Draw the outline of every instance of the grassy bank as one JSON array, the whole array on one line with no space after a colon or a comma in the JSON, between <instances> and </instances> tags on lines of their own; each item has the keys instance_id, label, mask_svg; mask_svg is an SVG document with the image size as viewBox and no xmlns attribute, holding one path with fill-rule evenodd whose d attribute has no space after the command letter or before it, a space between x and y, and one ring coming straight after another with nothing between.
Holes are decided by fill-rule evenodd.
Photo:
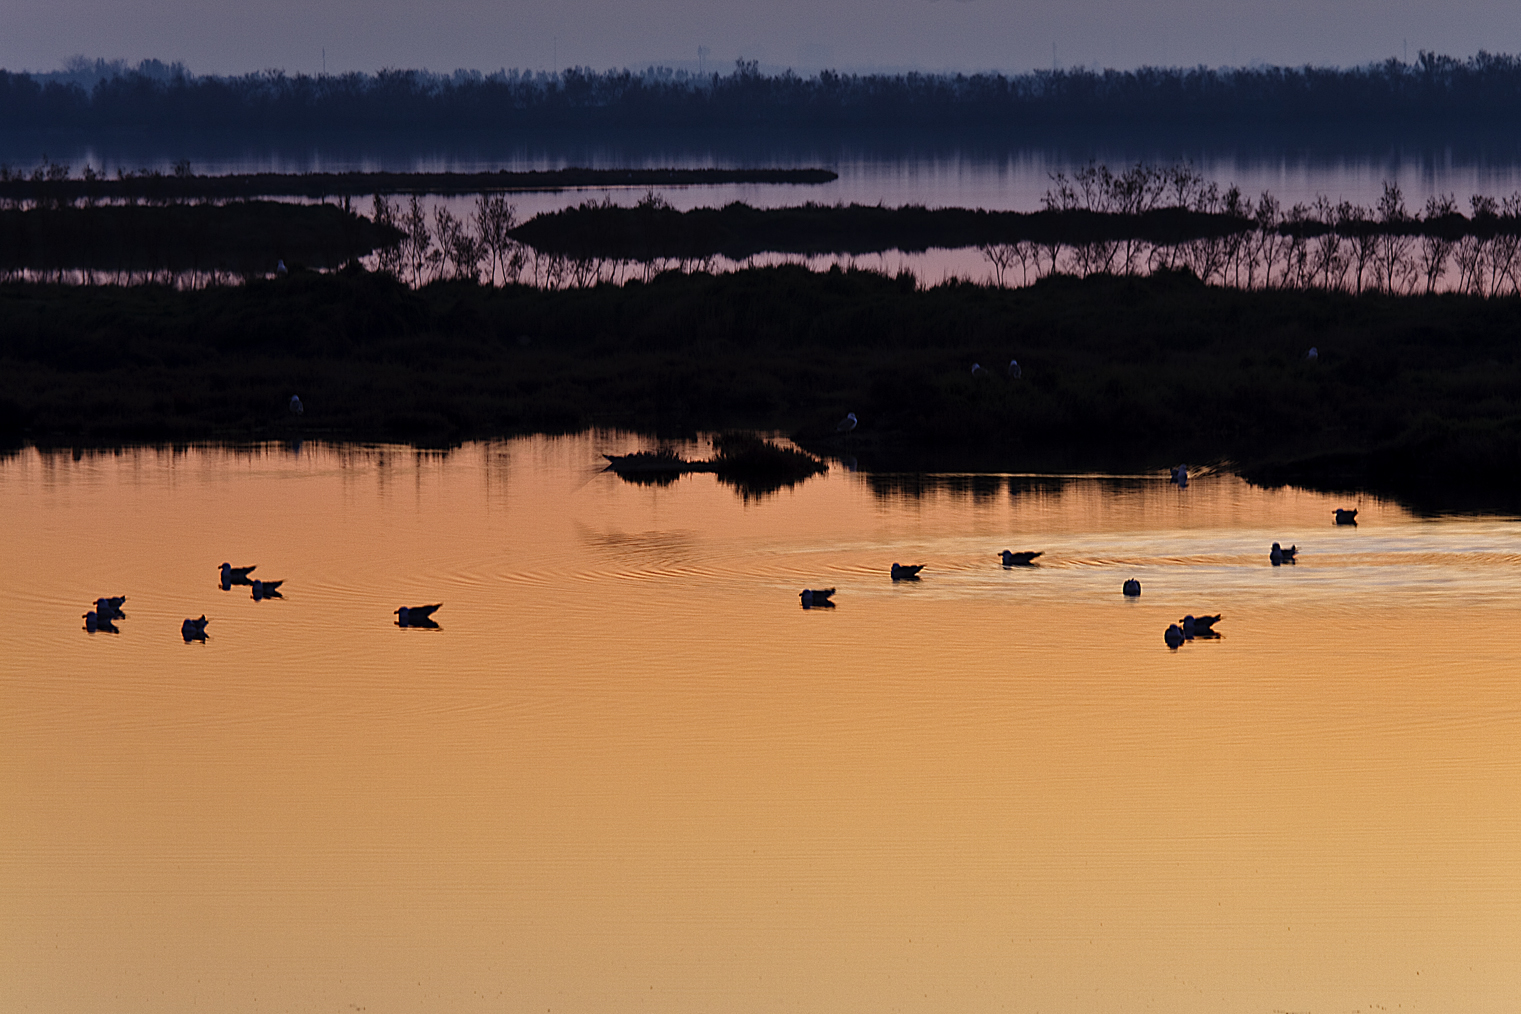
<instances>
[{"instance_id":1,"label":"grassy bank","mask_svg":"<svg viewBox=\"0 0 1521 1014\"><path fill-rule=\"evenodd\" d=\"M278 260L315 267L333 267L403 239L401 231L331 205L303 205L263 201L240 201L217 205L42 207L25 210L0 210L0 269L123 271L214 271L263 274L273 270Z\"/></svg>"},{"instance_id":2,"label":"grassy bank","mask_svg":"<svg viewBox=\"0 0 1521 1014\"><path fill-rule=\"evenodd\" d=\"M812 450L855 456L863 466L1028 470L1153 468L1182 461L1231 461L1264 480L1353 485L1472 502L1509 500L1521 489L1521 300L1444 295L1416 297L1204 287L1190 276L1051 278L1019 291L952 283L920 292L907 277L777 268L721 276L665 275L648 284L561 291L439 282L414 292L384 276L349 272L190 292L152 288L0 286L0 426L11 439L58 443L310 436L442 442L490 435L609 426L661 433L753 428L787 430ZM845 412L856 412L861 426L847 437L834 432ZM293 392L307 405L299 420L285 406ZM1005 376L1011 357L1021 362L1022 379Z\"/></svg>"}]
</instances>

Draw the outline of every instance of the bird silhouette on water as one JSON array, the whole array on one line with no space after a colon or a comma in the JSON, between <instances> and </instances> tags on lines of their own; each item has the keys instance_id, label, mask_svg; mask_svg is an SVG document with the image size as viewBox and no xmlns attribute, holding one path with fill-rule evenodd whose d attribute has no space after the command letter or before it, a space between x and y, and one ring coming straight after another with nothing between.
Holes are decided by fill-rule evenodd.
<instances>
[{"instance_id":1,"label":"bird silhouette on water","mask_svg":"<svg viewBox=\"0 0 1521 1014\"><path fill-rule=\"evenodd\" d=\"M1357 522L1356 517L1358 513L1358 509L1334 509L1335 524L1340 525L1347 525L1356 526Z\"/></svg>"},{"instance_id":2,"label":"bird silhouette on water","mask_svg":"<svg viewBox=\"0 0 1521 1014\"><path fill-rule=\"evenodd\" d=\"M1185 636L1181 627L1176 624L1172 624L1165 630L1164 637L1165 642L1170 649L1177 649L1185 641Z\"/></svg>"},{"instance_id":3,"label":"bird silhouette on water","mask_svg":"<svg viewBox=\"0 0 1521 1014\"><path fill-rule=\"evenodd\" d=\"M1270 562L1275 566L1286 564L1292 564L1296 563L1297 544L1286 549L1282 548L1278 542L1273 542L1270 554Z\"/></svg>"},{"instance_id":4,"label":"bird silhouette on water","mask_svg":"<svg viewBox=\"0 0 1521 1014\"><path fill-rule=\"evenodd\" d=\"M119 632L109 616L103 617L94 609L83 614L84 624L84 629L90 633L103 632L115 634Z\"/></svg>"},{"instance_id":5,"label":"bird silhouette on water","mask_svg":"<svg viewBox=\"0 0 1521 1014\"><path fill-rule=\"evenodd\" d=\"M849 433L856 429L858 425L858 420L855 412L849 412L847 416L838 423L836 427L837 433Z\"/></svg>"},{"instance_id":6,"label":"bird silhouette on water","mask_svg":"<svg viewBox=\"0 0 1521 1014\"><path fill-rule=\"evenodd\" d=\"M109 621L127 618L121 607L127 601L125 596L98 598L95 602L95 612L98 617Z\"/></svg>"},{"instance_id":7,"label":"bird silhouette on water","mask_svg":"<svg viewBox=\"0 0 1521 1014\"><path fill-rule=\"evenodd\" d=\"M901 565L897 563L892 563L890 572L892 581L901 581L906 580L915 581L919 580L918 574L924 569L924 565Z\"/></svg>"},{"instance_id":8,"label":"bird silhouette on water","mask_svg":"<svg viewBox=\"0 0 1521 1014\"><path fill-rule=\"evenodd\" d=\"M1001 554L1002 565L1006 567L1015 566L1031 566L1036 558L1043 555L1043 551L1030 551L1012 552L1004 549Z\"/></svg>"},{"instance_id":9,"label":"bird silhouette on water","mask_svg":"<svg viewBox=\"0 0 1521 1014\"><path fill-rule=\"evenodd\" d=\"M827 589L804 589L800 594L801 605L804 609L819 608L832 608L836 605L830 600L837 589L829 588Z\"/></svg>"},{"instance_id":10,"label":"bird silhouette on water","mask_svg":"<svg viewBox=\"0 0 1521 1014\"><path fill-rule=\"evenodd\" d=\"M1137 597L1141 595L1141 584L1137 579L1131 578L1124 582L1122 588L1122 594L1127 597Z\"/></svg>"},{"instance_id":11,"label":"bird silhouette on water","mask_svg":"<svg viewBox=\"0 0 1521 1014\"><path fill-rule=\"evenodd\" d=\"M186 618L182 623L181 634L185 642L200 641L204 642L207 638L206 627L209 622L204 614L199 619Z\"/></svg>"},{"instance_id":12,"label":"bird silhouette on water","mask_svg":"<svg viewBox=\"0 0 1521 1014\"><path fill-rule=\"evenodd\" d=\"M1022 378L1022 368L1016 359L1011 359L1008 368L1008 377L1011 379L1018 379Z\"/></svg>"},{"instance_id":13,"label":"bird silhouette on water","mask_svg":"<svg viewBox=\"0 0 1521 1014\"><path fill-rule=\"evenodd\" d=\"M232 567L229 563L225 562L220 565L219 572L222 590L227 591L234 585L248 585L252 583L248 576L251 571L256 569L256 565L244 567Z\"/></svg>"},{"instance_id":14,"label":"bird silhouette on water","mask_svg":"<svg viewBox=\"0 0 1521 1014\"><path fill-rule=\"evenodd\" d=\"M397 619L396 623L400 627L437 628L438 624L431 618L433 613L441 607L442 603L428 605L399 607L395 612Z\"/></svg>"},{"instance_id":15,"label":"bird silhouette on water","mask_svg":"<svg viewBox=\"0 0 1521 1014\"><path fill-rule=\"evenodd\" d=\"M293 394L290 399L289 404L289 409L291 413L298 416L304 414L304 406L301 400L298 396Z\"/></svg>"},{"instance_id":16,"label":"bird silhouette on water","mask_svg":"<svg viewBox=\"0 0 1521 1014\"><path fill-rule=\"evenodd\" d=\"M1220 636L1211 628L1218 622L1223 618L1221 614L1196 616L1191 614L1182 618L1181 625L1185 638L1207 638Z\"/></svg>"},{"instance_id":17,"label":"bird silhouette on water","mask_svg":"<svg viewBox=\"0 0 1521 1014\"><path fill-rule=\"evenodd\" d=\"M272 598L284 598L278 590L285 580L266 581L255 578L251 583L252 587L252 597L255 601Z\"/></svg>"},{"instance_id":18,"label":"bird silhouette on water","mask_svg":"<svg viewBox=\"0 0 1521 1014\"><path fill-rule=\"evenodd\" d=\"M1189 480L1188 468L1186 464L1180 464L1171 470L1170 481L1180 487L1187 487Z\"/></svg>"}]
</instances>

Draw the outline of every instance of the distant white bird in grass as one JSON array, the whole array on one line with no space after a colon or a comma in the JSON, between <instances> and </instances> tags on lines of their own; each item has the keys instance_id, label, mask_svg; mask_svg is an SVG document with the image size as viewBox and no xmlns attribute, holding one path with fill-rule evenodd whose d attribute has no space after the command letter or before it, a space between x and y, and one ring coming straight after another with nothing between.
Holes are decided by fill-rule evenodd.
<instances>
[{"instance_id":1,"label":"distant white bird in grass","mask_svg":"<svg viewBox=\"0 0 1521 1014\"><path fill-rule=\"evenodd\" d=\"M1310 362L1317 362L1319 356L1318 347L1311 347L1306 354L1306 359Z\"/></svg>"},{"instance_id":2,"label":"distant white bird in grass","mask_svg":"<svg viewBox=\"0 0 1521 1014\"><path fill-rule=\"evenodd\" d=\"M255 579L251 582L252 588L252 598L257 601L263 599L283 597L278 589L284 582L283 580L265 581Z\"/></svg>"},{"instance_id":3,"label":"distant white bird in grass","mask_svg":"<svg viewBox=\"0 0 1521 1014\"><path fill-rule=\"evenodd\" d=\"M1131 578L1124 582L1122 588L1122 594L1127 597L1137 597L1141 595L1141 584L1137 579Z\"/></svg>"},{"instance_id":4,"label":"distant white bird in grass","mask_svg":"<svg viewBox=\"0 0 1521 1014\"><path fill-rule=\"evenodd\" d=\"M1334 509L1335 521L1336 525L1351 525L1355 526L1357 524L1356 517L1358 513L1358 509Z\"/></svg>"},{"instance_id":5,"label":"distant white bird in grass","mask_svg":"<svg viewBox=\"0 0 1521 1014\"><path fill-rule=\"evenodd\" d=\"M1004 549L1001 554L1001 559L1004 566L1024 566L1032 564L1037 557L1043 555L1043 551L1030 551L1012 552Z\"/></svg>"},{"instance_id":6,"label":"distant white bird in grass","mask_svg":"<svg viewBox=\"0 0 1521 1014\"><path fill-rule=\"evenodd\" d=\"M851 412L842 420L837 424L836 429L838 433L848 433L854 430L858 425L858 421L855 413Z\"/></svg>"},{"instance_id":7,"label":"distant white bird in grass","mask_svg":"<svg viewBox=\"0 0 1521 1014\"><path fill-rule=\"evenodd\" d=\"M1171 470L1170 481L1182 487L1187 487L1189 479L1187 464L1180 464Z\"/></svg>"},{"instance_id":8,"label":"distant white bird in grass","mask_svg":"<svg viewBox=\"0 0 1521 1014\"><path fill-rule=\"evenodd\" d=\"M1011 379L1020 379L1022 376L1022 368L1016 359L1011 359L1008 368L1008 377Z\"/></svg>"},{"instance_id":9,"label":"distant white bird in grass","mask_svg":"<svg viewBox=\"0 0 1521 1014\"><path fill-rule=\"evenodd\" d=\"M891 566L891 579L895 581L906 580L918 580L919 572L924 569L924 565L901 565L894 562Z\"/></svg>"},{"instance_id":10,"label":"distant white bird in grass","mask_svg":"<svg viewBox=\"0 0 1521 1014\"><path fill-rule=\"evenodd\" d=\"M1207 637L1213 634L1212 626L1223 618L1221 614L1195 616L1191 614L1184 617L1181 623L1185 637L1192 638L1198 636Z\"/></svg>"},{"instance_id":11,"label":"distant white bird in grass","mask_svg":"<svg viewBox=\"0 0 1521 1014\"><path fill-rule=\"evenodd\" d=\"M208 621L204 614L198 619L188 618L183 621L181 632L183 638L187 643L194 640L205 641L207 636L205 631Z\"/></svg>"},{"instance_id":12,"label":"distant white bird in grass","mask_svg":"<svg viewBox=\"0 0 1521 1014\"><path fill-rule=\"evenodd\" d=\"M436 622L432 620L432 614L440 608L442 603L429 605L400 607L395 611L397 625L401 627L437 627Z\"/></svg>"},{"instance_id":13,"label":"distant white bird in grass","mask_svg":"<svg viewBox=\"0 0 1521 1014\"><path fill-rule=\"evenodd\" d=\"M1172 624L1165 630L1164 637L1165 642L1170 649L1176 649L1184 642L1185 636L1182 629L1176 624Z\"/></svg>"},{"instance_id":14,"label":"distant white bird in grass","mask_svg":"<svg viewBox=\"0 0 1521 1014\"><path fill-rule=\"evenodd\" d=\"M1270 554L1270 560L1273 565L1277 566L1285 563L1292 564L1296 562L1297 544L1286 549L1282 548L1278 542L1273 542Z\"/></svg>"},{"instance_id":15,"label":"distant white bird in grass","mask_svg":"<svg viewBox=\"0 0 1521 1014\"><path fill-rule=\"evenodd\" d=\"M833 608L835 604L830 599L835 592L836 588L826 589L805 589L800 594L801 605L804 609L829 607Z\"/></svg>"},{"instance_id":16,"label":"distant white bird in grass","mask_svg":"<svg viewBox=\"0 0 1521 1014\"><path fill-rule=\"evenodd\" d=\"M298 396L293 394L290 399L289 404L289 409L292 414L301 415L305 412L303 404Z\"/></svg>"}]
</instances>

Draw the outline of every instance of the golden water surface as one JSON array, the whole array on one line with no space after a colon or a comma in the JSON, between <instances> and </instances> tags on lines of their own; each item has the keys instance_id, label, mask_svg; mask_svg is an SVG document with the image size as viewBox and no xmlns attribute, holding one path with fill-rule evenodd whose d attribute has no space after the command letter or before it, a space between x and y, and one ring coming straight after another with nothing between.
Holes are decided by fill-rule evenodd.
<instances>
[{"instance_id":1,"label":"golden water surface","mask_svg":"<svg viewBox=\"0 0 1521 1014\"><path fill-rule=\"evenodd\" d=\"M794 489L750 500L702 474L662 487L636 486L599 471L599 452L633 449L629 438L602 435L470 445L443 456L387 447L140 450L78 458L27 451L0 462L0 1010L54 1012L954 1012L1238 1012L1515 1011L1521 999L1521 528L1508 518L1417 518L1393 503L1251 487L1227 475L1203 476L1181 491L1159 478L870 477L840 469ZM1224 613L1219 640L1164 646L1166 624L1201 611ZM270 602L216 584L223 560L287 582ZM85 632L81 616L96 596L128 595L118 634ZM438 630L398 629L393 609L441 600ZM835 585L837 609L801 610L798 590ZM997 551L1044 550L1039 567L1003 569ZM184 644L181 619L208 616L208 642ZM1298 566L1270 567L1273 540L1301 547ZM890 582L893 562L927 564L919 583ZM1360 526L1333 527L1331 508L1356 505ZM1118 591L1131 575L1145 586L1138 601Z\"/></svg>"}]
</instances>

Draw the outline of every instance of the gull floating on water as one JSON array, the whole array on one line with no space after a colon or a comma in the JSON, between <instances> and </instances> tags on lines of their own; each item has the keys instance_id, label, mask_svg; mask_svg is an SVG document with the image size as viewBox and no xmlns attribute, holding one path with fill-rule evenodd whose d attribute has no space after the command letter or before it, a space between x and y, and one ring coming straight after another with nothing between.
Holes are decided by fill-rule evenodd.
<instances>
[{"instance_id":1,"label":"gull floating on water","mask_svg":"<svg viewBox=\"0 0 1521 1014\"><path fill-rule=\"evenodd\" d=\"M1184 631L1176 624L1172 624L1166 630L1164 634L1164 639L1167 645L1171 649L1175 649L1179 647L1185 639Z\"/></svg>"},{"instance_id":2,"label":"gull floating on water","mask_svg":"<svg viewBox=\"0 0 1521 1014\"><path fill-rule=\"evenodd\" d=\"M835 592L836 588L826 589L805 589L799 594L803 609L828 607L832 608L835 604L830 599Z\"/></svg>"},{"instance_id":3,"label":"gull floating on water","mask_svg":"<svg viewBox=\"0 0 1521 1014\"><path fill-rule=\"evenodd\" d=\"M95 612L98 617L108 620L123 619L125 615L120 608L127 599L123 596L98 598L95 602Z\"/></svg>"},{"instance_id":4,"label":"gull floating on water","mask_svg":"<svg viewBox=\"0 0 1521 1014\"><path fill-rule=\"evenodd\" d=\"M1275 566L1287 563L1292 564L1296 562L1295 557L1297 553L1297 545L1285 549L1277 542L1273 542L1270 554L1270 561Z\"/></svg>"},{"instance_id":5,"label":"gull floating on water","mask_svg":"<svg viewBox=\"0 0 1521 1014\"><path fill-rule=\"evenodd\" d=\"M251 582L252 588L252 597L255 601L262 599L283 597L278 589L284 582L283 580L269 581L255 579Z\"/></svg>"},{"instance_id":6,"label":"gull floating on water","mask_svg":"<svg viewBox=\"0 0 1521 1014\"><path fill-rule=\"evenodd\" d=\"M1195 616L1191 614L1184 617L1181 622L1184 635L1189 638L1197 636L1207 636L1213 633L1212 626L1223 618L1221 614Z\"/></svg>"},{"instance_id":7,"label":"gull floating on water","mask_svg":"<svg viewBox=\"0 0 1521 1014\"><path fill-rule=\"evenodd\" d=\"M918 573L924 569L924 565L901 565L894 562L891 566L891 577L893 581L906 580L918 580Z\"/></svg>"},{"instance_id":8,"label":"gull floating on water","mask_svg":"<svg viewBox=\"0 0 1521 1014\"><path fill-rule=\"evenodd\" d=\"M1043 551L1030 551L1012 552L1004 549L1001 554L1001 559L1004 566L1023 566L1032 564L1037 557L1043 555Z\"/></svg>"},{"instance_id":9,"label":"gull floating on water","mask_svg":"<svg viewBox=\"0 0 1521 1014\"><path fill-rule=\"evenodd\" d=\"M188 618L183 621L181 631L183 639L188 643L193 640L205 641L207 636L205 630L208 620L204 614L198 619Z\"/></svg>"},{"instance_id":10,"label":"gull floating on water","mask_svg":"<svg viewBox=\"0 0 1521 1014\"><path fill-rule=\"evenodd\" d=\"M1122 587L1122 594L1127 597L1138 597L1141 593L1141 583L1136 579L1132 578L1125 581Z\"/></svg>"},{"instance_id":11,"label":"gull floating on water","mask_svg":"<svg viewBox=\"0 0 1521 1014\"><path fill-rule=\"evenodd\" d=\"M93 634L98 631L113 633L119 633L109 617L102 617L94 610L86 612L83 616L85 623L84 629Z\"/></svg>"},{"instance_id":12,"label":"gull floating on water","mask_svg":"<svg viewBox=\"0 0 1521 1014\"><path fill-rule=\"evenodd\" d=\"M1182 487L1187 487L1189 479L1187 464L1180 464L1171 470L1170 481Z\"/></svg>"},{"instance_id":13,"label":"gull floating on water","mask_svg":"<svg viewBox=\"0 0 1521 1014\"><path fill-rule=\"evenodd\" d=\"M847 433L853 431L858 425L858 421L855 413L849 412L846 417L837 424L836 429L838 433Z\"/></svg>"},{"instance_id":14,"label":"gull floating on water","mask_svg":"<svg viewBox=\"0 0 1521 1014\"><path fill-rule=\"evenodd\" d=\"M1356 521L1357 509L1335 509L1334 513L1335 517L1335 523L1339 525L1357 525Z\"/></svg>"},{"instance_id":15,"label":"gull floating on water","mask_svg":"<svg viewBox=\"0 0 1521 1014\"><path fill-rule=\"evenodd\" d=\"M248 574L255 569L257 565L244 567L232 567L229 563L225 562L220 565L220 580L225 587L234 584L249 584Z\"/></svg>"},{"instance_id":16,"label":"gull floating on water","mask_svg":"<svg viewBox=\"0 0 1521 1014\"><path fill-rule=\"evenodd\" d=\"M438 625L431 618L432 614L441 607L442 603L429 605L399 607L395 612L398 627L429 627Z\"/></svg>"}]
</instances>

